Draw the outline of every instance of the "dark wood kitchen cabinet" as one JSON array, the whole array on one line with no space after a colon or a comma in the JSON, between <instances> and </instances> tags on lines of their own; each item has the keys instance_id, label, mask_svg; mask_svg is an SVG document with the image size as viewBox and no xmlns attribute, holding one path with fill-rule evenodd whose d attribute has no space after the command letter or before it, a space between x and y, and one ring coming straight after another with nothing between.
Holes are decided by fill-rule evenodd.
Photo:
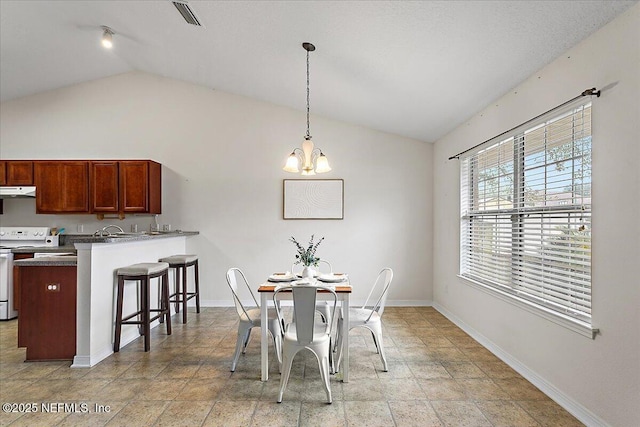
<instances>
[{"instance_id":1,"label":"dark wood kitchen cabinet","mask_svg":"<svg viewBox=\"0 0 640 427\"><path fill-rule=\"evenodd\" d=\"M76 353L76 326L77 266L21 266L19 278L20 294L20 312L18 320L18 347L26 347L26 360L72 360Z\"/></svg>"},{"instance_id":2,"label":"dark wood kitchen cabinet","mask_svg":"<svg viewBox=\"0 0 640 427\"><path fill-rule=\"evenodd\" d=\"M161 214L161 164L148 160L120 160L118 161L92 161L90 171L91 213L142 213Z\"/></svg>"},{"instance_id":3,"label":"dark wood kitchen cabinet","mask_svg":"<svg viewBox=\"0 0 640 427\"><path fill-rule=\"evenodd\" d=\"M33 161L26 161L18 160L14 161L10 160L0 161L0 185L13 186L29 186L34 184L34 180Z\"/></svg>"},{"instance_id":4,"label":"dark wood kitchen cabinet","mask_svg":"<svg viewBox=\"0 0 640 427\"><path fill-rule=\"evenodd\" d=\"M34 163L34 181L36 188L36 214L83 213L89 213L89 161L39 161Z\"/></svg>"}]
</instances>

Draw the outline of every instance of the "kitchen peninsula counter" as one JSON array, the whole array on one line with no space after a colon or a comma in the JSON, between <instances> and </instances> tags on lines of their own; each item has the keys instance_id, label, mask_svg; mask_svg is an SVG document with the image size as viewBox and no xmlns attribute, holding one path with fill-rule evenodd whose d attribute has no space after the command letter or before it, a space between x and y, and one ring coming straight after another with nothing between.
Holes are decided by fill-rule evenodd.
<instances>
[{"instance_id":1,"label":"kitchen peninsula counter","mask_svg":"<svg viewBox=\"0 0 640 427\"><path fill-rule=\"evenodd\" d=\"M185 232L175 231L163 233L125 233L115 236L76 235L72 234L65 235L64 246L74 245L77 255L77 329L76 352L71 368L92 367L113 353L114 330L115 325L116 279L116 269L138 263L157 262L161 258L177 254L188 254L187 240L200 234L196 231ZM131 282L131 288L127 287L123 308L125 313L137 311L137 295ZM139 337L137 325L122 325L121 348ZM151 286L151 301L158 301L157 286ZM153 328L159 324L157 320L152 324ZM172 304L172 313L175 308Z\"/></svg>"}]
</instances>

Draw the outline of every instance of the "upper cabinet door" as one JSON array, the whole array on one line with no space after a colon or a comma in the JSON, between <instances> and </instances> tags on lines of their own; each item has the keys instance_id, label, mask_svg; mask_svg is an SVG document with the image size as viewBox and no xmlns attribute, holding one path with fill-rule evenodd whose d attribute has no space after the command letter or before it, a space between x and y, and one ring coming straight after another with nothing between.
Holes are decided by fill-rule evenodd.
<instances>
[{"instance_id":1,"label":"upper cabinet door","mask_svg":"<svg viewBox=\"0 0 640 427\"><path fill-rule=\"evenodd\" d=\"M153 161L144 160L140 161L132 160L118 161L119 168L120 212L127 213L141 213L160 214L162 202L161 199L161 164Z\"/></svg>"},{"instance_id":2,"label":"upper cabinet door","mask_svg":"<svg viewBox=\"0 0 640 427\"><path fill-rule=\"evenodd\" d=\"M6 185L13 186L23 186L21 185L29 186L34 184L33 165L33 161L6 161Z\"/></svg>"},{"instance_id":3,"label":"upper cabinet door","mask_svg":"<svg viewBox=\"0 0 640 427\"><path fill-rule=\"evenodd\" d=\"M132 212L145 213L149 213L149 162L145 161L119 161L120 193L121 211L125 213Z\"/></svg>"},{"instance_id":4,"label":"upper cabinet door","mask_svg":"<svg viewBox=\"0 0 640 427\"><path fill-rule=\"evenodd\" d=\"M119 170L117 161L92 161L90 164L90 183L91 205L90 209L91 213L104 212L114 213L119 211Z\"/></svg>"},{"instance_id":5,"label":"upper cabinet door","mask_svg":"<svg viewBox=\"0 0 640 427\"><path fill-rule=\"evenodd\" d=\"M36 192L36 213L89 213L89 165L87 161L41 161L34 164Z\"/></svg>"},{"instance_id":6,"label":"upper cabinet door","mask_svg":"<svg viewBox=\"0 0 640 427\"><path fill-rule=\"evenodd\" d=\"M33 161L26 161L18 160L14 161L8 160L6 161L0 161L0 185L9 186L29 186L34 185L33 165Z\"/></svg>"}]
</instances>

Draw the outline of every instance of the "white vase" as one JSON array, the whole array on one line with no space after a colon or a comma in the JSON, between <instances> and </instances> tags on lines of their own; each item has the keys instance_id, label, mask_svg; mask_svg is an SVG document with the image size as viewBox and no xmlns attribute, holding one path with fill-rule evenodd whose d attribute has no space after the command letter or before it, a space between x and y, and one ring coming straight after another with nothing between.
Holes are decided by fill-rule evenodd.
<instances>
[{"instance_id":1,"label":"white vase","mask_svg":"<svg viewBox=\"0 0 640 427\"><path fill-rule=\"evenodd\" d=\"M302 271L302 278L311 279L313 279L316 273L312 266L305 266Z\"/></svg>"}]
</instances>

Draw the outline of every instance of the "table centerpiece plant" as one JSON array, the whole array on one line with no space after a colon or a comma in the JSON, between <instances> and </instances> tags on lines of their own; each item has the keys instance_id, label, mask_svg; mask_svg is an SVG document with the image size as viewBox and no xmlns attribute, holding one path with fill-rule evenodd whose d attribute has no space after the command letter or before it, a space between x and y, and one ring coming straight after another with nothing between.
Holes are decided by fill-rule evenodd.
<instances>
[{"instance_id":1,"label":"table centerpiece plant","mask_svg":"<svg viewBox=\"0 0 640 427\"><path fill-rule=\"evenodd\" d=\"M304 268L302 272L302 277L310 279L313 278L316 272L312 267L317 267L320 260L320 258L316 256L316 251L321 242L324 240L324 236L314 244L314 235L312 234L308 245L305 249L292 235L290 241L293 242L296 246L297 251L295 264L303 264Z\"/></svg>"}]
</instances>

